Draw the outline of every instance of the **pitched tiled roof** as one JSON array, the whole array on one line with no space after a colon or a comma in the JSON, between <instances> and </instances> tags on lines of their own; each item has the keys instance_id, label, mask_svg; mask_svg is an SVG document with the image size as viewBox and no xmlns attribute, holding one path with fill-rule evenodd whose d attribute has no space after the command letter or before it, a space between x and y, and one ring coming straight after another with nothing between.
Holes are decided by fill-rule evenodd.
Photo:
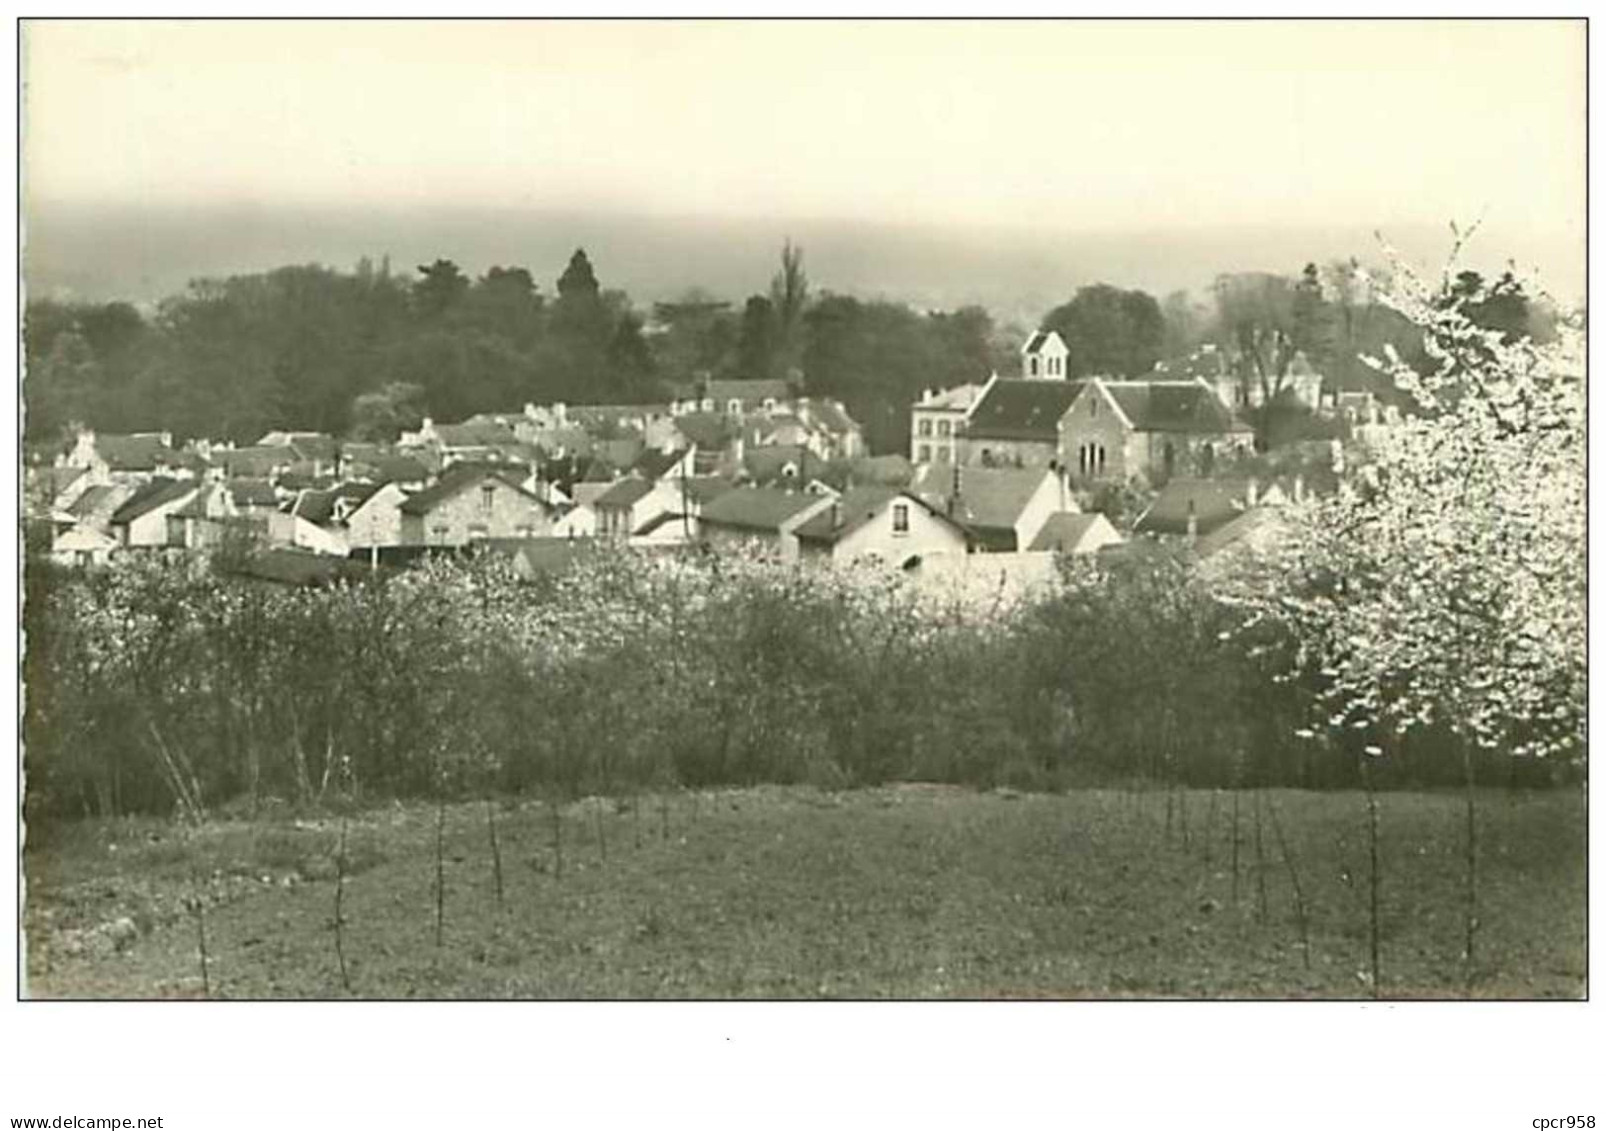
<instances>
[{"instance_id":1,"label":"pitched tiled roof","mask_svg":"<svg viewBox=\"0 0 1606 1131\"><path fill-rule=\"evenodd\" d=\"M379 484L346 483L328 490L311 490L302 492L292 505L290 513L319 525L327 524L333 518L338 502L346 500L350 510L354 510L380 489Z\"/></svg>"},{"instance_id":2,"label":"pitched tiled roof","mask_svg":"<svg viewBox=\"0 0 1606 1131\"><path fill-rule=\"evenodd\" d=\"M1028 548L1032 551L1046 551L1073 552L1081 540L1103 516L1097 513L1070 513L1060 512L1050 515Z\"/></svg>"},{"instance_id":3,"label":"pitched tiled roof","mask_svg":"<svg viewBox=\"0 0 1606 1131\"><path fill-rule=\"evenodd\" d=\"M643 450L645 445L639 437L595 441L593 449L595 455L616 468L626 469L632 466Z\"/></svg>"},{"instance_id":4,"label":"pitched tiled roof","mask_svg":"<svg viewBox=\"0 0 1606 1131\"><path fill-rule=\"evenodd\" d=\"M424 515L440 503L476 486L489 479L497 479L538 505L543 505L540 500L519 486L517 473L500 471L483 465L458 465L448 470L436 484L407 498L398 508L406 515Z\"/></svg>"},{"instance_id":5,"label":"pitched tiled roof","mask_svg":"<svg viewBox=\"0 0 1606 1131\"><path fill-rule=\"evenodd\" d=\"M950 512L949 502L953 492L953 467L945 465L925 465L911 489L937 511L948 514L969 529L1013 534L1015 525L1028 503L1052 473L1042 470L991 469L968 467L960 467L960 487L958 500Z\"/></svg>"},{"instance_id":6,"label":"pitched tiled roof","mask_svg":"<svg viewBox=\"0 0 1606 1131\"><path fill-rule=\"evenodd\" d=\"M807 461L820 466L825 462L809 454L806 449L798 445L769 445L769 446L749 448L744 452L743 467L753 479L761 483L779 477L787 464L796 464L801 474Z\"/></svg>"},{"instance_id":7,"label":"pitched tiled roof","mask_svg":"<svg viewBox=\"0 0 1606 1131\"><path fill-rule=\"evenodd\" d=\"M98 515L106 519L136 491L134 487L117 484L88 487L67 509L67 513L78 519L90 518Z\"/></svg>"},{"instance_id":8,"label":"pitched tiled roof","mask_svg":"<svg viewBox=\"0 0 1606 1131\"><path fill-rule=\"evenodd\" d=\"M632 476L621 479L593 501L594 507L629 507L653 490L655 484L648 480Z\"/></svg>"},{"instance_id":9,"label":"pitched tiled roof","mask_svg":"<svg viewBox=\"0 0 1606 1131\"><path fill-rule=\"evenodd\" d=\"M167 445L160 436L152 434L96 434L95 449L113 471L153 471L159 466L183 466L188 462L176 451Z\"/></svg>"},{"instance_id":10,"label":"pitched tiled roof","mask_svg":"<svg viewBox=\"0 0 1606 1131\"><path fill-rule=\"evenodd\" d=\"M1134 531L1152 534L1182 534L1187 532L1190 516L1196 519L1196 533L1203 536L1224 525L1244 511L1248 495L1248 481L1240 479L1207 479L1177 478L1168 483L1134 525Z\"/></svg>"},{"instance_id":11,"label":"pitched tiled roof","mask_svg":"<svg viewBox=\"0 0 1606 1131\"><path fill-rule=\"evenodd\" d=\"M188 494L197 490L199 485L195 480L179 480L157 477L140 486L112 515L111 522L115 525L125 525L163 505L182 499Z\"/></svg>"},{"instance_id":12,"label":"pitched tiled roof","mask_svg":"<svg viewBox=\"0 0 1606 1131\"><path fill-rule=\"evenodd\" d=\"M718 414L697 412L677 416L674 422L677 429L686 439L704 451L715 451L724 447L737 433L730 419Z\"/></svg>"},{"instance_id":13,"label":"pitched tiled roof","mask_svg":"<svg viewBox=\"0 0 1606 1131\"><path fill-rule=\"evenodd\" d=\"M1083 383L1052 380L1001 379L993 383L971 414L966 434L973 439L1031 440L1058 443L1058 423L1083 387Z\"/></svg>"},{"instance_id":14,"label":"pitched tiled roof","mask_svg":"<svg viewBox=\"0 0 1606 1131\"><path fill-rule=\"evenodd\" d=\"M737 399L747 403L761 403L768 397L782 402L792 396L791 386L784 379L744 379L740 380L711 380L706 383L706 390L703 395L712 399L721 410L730 399Z\"/></svg>"},{"instance_id":15,"label":"pitched tiled roof","mask_svg":"<svg viewBox=\"0 0 1606 1131\"><path fill-rule=\"evenodd\" d=\"M864 524L900 493L895 489L877 486L851 488L834 502L833 506L811 517L799 526L795 532L800 539L831 544Z\"/></svg>"},{"instance_id":16,"label":"pitched tiled roof","mask_svg":"<svg viewBox=\"0 0 1606 1131\"><path fill-rule=\"evenodd\" d=\"M683 458L687 454L687 449L680 448L667 452L647 449L635 460L631 470L645 479L652 480L658 479Z\"/></svg>"},{"instance_id":17,"label":"pitched tiled roof","mask_svg":"<svg viewBox=\"0 0 1606 1131\"><path fill-rule=\"evenodd\" d=\"M1216 433L1253 431L1249 425L1237 420L1211 389L1197 382L1103 382L1104 386L1137 431Z\"/></svg>"},{"instance_id":18,"label":"pitched tiled roof","mask_svg":"<svg viewBox=\"0 0 1606 1131\"><path fill-rule=\"evenodd\" d=\"M332 461L341 445L338 440L327 434L311 431L272 431L262 437L255 446L279 446L292 448L299 460L309 460Z\"/></svg>"},{"instance_id":19,"label":"pitched tiled roof","mask_svg":"<svg viewBox=\"0 0 1606 1131\"><path fill-rule=\"evenodd\" d=\"M796 528L795 534L802 540L830 545L851 534L899 500L904 500L926 509L941 521L956 526L947 516L913 493L884 486L866 486L849 489L832 507L812 516Z\"/></svg>"},{"instance_id":20,"label":"pitched tiled roof","mask_svg":"<svg viewBox=\"0 0 1606 1131\"><path fill-rule=\"evenodd\" d=\"M1199 538L1194 548L1196 554L1201 560L1243 544L1252 552L1258 542L1275 537L1287 527L1288 519L1277 507L1258 506L1244 511Z\"/></svg>"},{"instance_id":21,"label":"pitched tiled roof","mask_svg":"<svg viewBox=\"0 0 1606 1131\"><path fill-rule=\"evenodd\" d=\"M434 431L443 447L464 447L495 446L500 444L517 442L517 436L508 428L498 423L461 423L457 424L434 424Z\"/></svg>"},{"instance_id":22,"label":"pitched tiled roof","mask_svg":"<svg viewBox=\"0 0 1606 1131\"><path fill-rule=\"evenodd\" d=\"M815 424L834 434L843 435L860 430L860 426L851 416L841 402L830 399L811 399L804 402L808 418Z\"/></svg>"},{"instance_id":23,"label":"pitched tiled roof","mask_svg":"<svg viewBox=\"0 0 1606 1131\"><path fill-rule=\"evenodd\" d=\"M480 540L473 544L475 549L521 559L533 573L560 573L567 569L579 558L593 548L589 540L558 537L535 537L531 538L492 538Z\"/></svg>"},{"instance_id":24,"label":"pitched tiled roof","mask_svg":"<svg viewBox=\"0 0 1606 1131\"><path fill-rule=\"evenodd\" d=\"M234 504L238 507L256 506L261 507L276 507L279 500L272 484L264 479L239 478L228 480L226 485Z\"/></svg>"},{"instance_id":25,"label":"pitched tiled roof","mask_svg":"<svg viewBox=\"0 0 1606 1131\"><path fill-rule=\"evenodd\" d=\"M260 445L229 450L213 451L212 462L222 467L228 476L266 478L274 472L299 462L296 453L287 446L275 445Z\"/></svg>"},{"instance_id":26,"label":"pitched tiled roof","mask_svg":"<svg viewBox=\"0 0 1606 1131\"><path fill-rule=\"evenodd\" d=\"M554 452L561 448L564 452L586 455L591 452L594 442L584 428L578 425L570 424L547 428L539 428L528 434L532 436L534 444L539 448Z\"/></svg>"},{"instance_id":27,"label":"pitched tiled roof","mask_svg":"<svg viewBox=\"0 0 1606 1131\"><path fill-rule=\"evenodd\" d=\"M413 457L398 455L375 458L369 465L375 479L379 482L420 482L428 477L428 469Z\"/></svg>"},{"instance_id":28,"label":"pitched tiled roof","mask_svg":"<svg viewBox=\"0 0 1606 1131\"><path fill-rule=\"evenodd\" d=\"M43 472L43 479L45 488L52 498L62 493L80 478L87 473L87 469L79 467L63 467L61 468L46 468Z\"/></svg>"},{"instance_id":29,"label":"pitched tiled roof","mask_svg":"<svg viewBox=\"0 0 1606 1131\"><path fill-rule=\"evenodd\" d=\"M931 410L964 410L972 404L985 388L984 384L966 384L936 392L929 400L924 399L916 404L916 408Z\"/></svg>"},{"instance_id":30,"label":"pitched tiled roof","mask_svg":"<svg viewBox=\"0 0 1606 1131\"><path fill-rule=\"evenodd\" d=\"M732 481L722 476L694 476L678 482L682 486L684 496L697 504L704 505L735 487Z\"/></svg>"},{"instance_id":31,"label":"pitched tiled roof","mask_svg":"<svg viewBox=\"0 0 1606 1131\"><path fill-rule=\"evenodd\" d=\"M332 475L314 475L309 471L298 469L291 469L278 472L273 479L273 484L288 491L297 491L309 489L325 489L333 485L336 480Z\"/></svg>"},{"instance_id":32,"label":"pitched tiled roof","mask_svg":"<svg viewBox=\"0 0 1606 1131\"><path fill-rule=\"evenodd\" d=\"M750 487L730 490L714 499L703 508L700 520L703 525L773 533L778 531L781 525L809 508L820 504L820 497L803 492L791 492L775 489Z\"/></svg>"},{"instance_id":33,"label":"pitched tiled roof","mask_svg":"<svg viewBox=\"0 0 1606 1131\"><path fill-rule=\"evenodd\" d=\"M190 500L182 506L170 513L170 517L191 518L203 518L208 517L208 505L211 499L221 488L214 484L209 483L202 486Z\"/></svg>"}]
</instances>

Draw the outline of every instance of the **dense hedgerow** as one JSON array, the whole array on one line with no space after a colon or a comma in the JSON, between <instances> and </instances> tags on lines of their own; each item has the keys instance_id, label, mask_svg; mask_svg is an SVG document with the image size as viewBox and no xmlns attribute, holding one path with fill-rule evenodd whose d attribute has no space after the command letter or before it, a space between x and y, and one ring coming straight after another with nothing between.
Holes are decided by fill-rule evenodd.
<instances>
[{"instance_id":1,"label":"dense hedgerow","mask_svg":"<svg viewBox=\"0 0 1606 1131\"><path fill-rule=\"evenodd\" d=\"M562 576L523 582L499 559L431 560L393 579L310 590L258 585L155 559L82 574L31 565L27 572L24 734L29 808L34 815L169 812L195 817L232 803L252 807L270 799L311 806L346 788L373 799L520 791L562 796L773 782L839 787L898 779L1041 788L1114 783L1351 785L1351 765L1290 740L1306 706L1297 687L1271 680L1277 641L1249 642L1182 563L1165 556L1072 568L1052 595L983 612L935 605L898 576L867 568L829 571L719 555L660 556L614 550L588 555ZM1411 760L1418 781L1434 762Z\"/></svg>"}]
</instances>

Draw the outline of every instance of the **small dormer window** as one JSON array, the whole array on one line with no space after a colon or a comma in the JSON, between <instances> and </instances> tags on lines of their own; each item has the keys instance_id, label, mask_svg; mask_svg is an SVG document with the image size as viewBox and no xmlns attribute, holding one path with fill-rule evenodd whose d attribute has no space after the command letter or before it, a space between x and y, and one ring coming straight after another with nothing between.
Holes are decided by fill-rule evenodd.
<instances>
[{"instance_id":1,"label":"small dormer window","mask_svg":"<svg viewBox=\"0 0 1606 1131\"><path fill-rule=\"evenodd\" d=\"M740 415L741 411L741 401L736 398L730 398L727 403L727 413L730 415Z\"/></svg>"},{"instance_id":2,"label":"small dormer window","mask_svg":"<svg viewBox=\"0 0 1606 1131\"><path fill-rule=\"evenodd\" d=\"M772 397L766 397L763 401L763 410L767 413L773 413L776 408L776 400Z\"/></svg>"}]
</instances>

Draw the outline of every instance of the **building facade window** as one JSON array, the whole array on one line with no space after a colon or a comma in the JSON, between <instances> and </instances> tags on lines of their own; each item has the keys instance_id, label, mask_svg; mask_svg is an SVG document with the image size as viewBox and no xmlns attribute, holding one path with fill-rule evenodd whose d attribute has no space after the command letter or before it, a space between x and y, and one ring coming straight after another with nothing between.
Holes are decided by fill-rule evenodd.
<instances>
[{"instance_id":1,"label":"building facade window","mask_svg":"<svg viewBox=\"0 0 1606 1131\"><path fill-rule=\"evenodd\" d=\"M903 502L894 505L892 513L892 526L894 534L907 534L909 530L909 506Z\"/></svg>"},{"instance_id":2,"label":"building facade window","mask_svg":"<svg viewBox=\"0 0 1606 1131\"><path fill-rule=\"evenodd\" d=\"M932 434L932 421L928 418L923 418L918 423L917 430L920 437L930 437Z\"/></svg>"},{"instance_id":3,"label":"building facade window","mask_svg":"<svg viewBox=\"0 0 1606 1131\"><path fill-rule=\"evenodd\" d=\"M931 461L932 448L930 444L920 444L918 447L918 462L925 463Z\"/></svg>"},{"instance_id":4,"label":"building facade window","mask_svg":"<svg viewBox=\"0 0 1606 1131\"><path fill-rule=\"evenodd\" d=\"M946 438L952 435L952 422L946 419L938 421L937 426L937 434L939 437Z\"/></svg>"},{"instance_id":5,"label":"building facade window","mask_svg":"<svg viewBox=\"0 0 1606 1131\"><path fill-rule=\"evenodd\" d=\"M481 486L480 499L482 512L489 513L493 510L495 501L495 487L489 484Z\"/></svg>"}]
</instances>

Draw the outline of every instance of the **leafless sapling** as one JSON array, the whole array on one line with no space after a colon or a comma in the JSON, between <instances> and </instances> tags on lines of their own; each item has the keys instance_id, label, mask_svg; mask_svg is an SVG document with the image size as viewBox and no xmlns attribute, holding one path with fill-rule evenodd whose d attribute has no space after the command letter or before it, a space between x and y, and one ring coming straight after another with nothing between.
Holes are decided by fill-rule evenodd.
<instances>
[{"instance_id":1,"label":"leafless sapling","mask_svg":"<svg viewBox=\"0 0 1606 1131\"><path fill-rule=\"evenodd\" d=\"M1299 931L1305 970L1310 970L1310 949L1307 914L1302 886L1297 867L1283 831L1275 801L1268 798L1267 807L1275 838L1291 882L1296 919Z\"/></svg>"}]
</instances>

